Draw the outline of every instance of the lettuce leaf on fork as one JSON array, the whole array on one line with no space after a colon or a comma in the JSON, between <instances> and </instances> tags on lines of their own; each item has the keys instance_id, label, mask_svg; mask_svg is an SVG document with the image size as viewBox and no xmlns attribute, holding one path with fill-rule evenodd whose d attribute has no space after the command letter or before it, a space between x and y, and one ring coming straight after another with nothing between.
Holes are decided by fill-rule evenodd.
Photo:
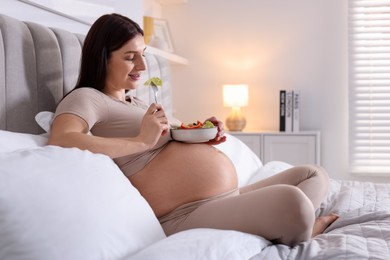
<instances>
[{"instance_id":1,"label":"lettuce leaf on fork","mask_svg":"<svg viewBox=\"0 0 390 260\"><path fill-rule=\"evenodd\" d=\"M151 86L152 84L156 86L160 86L161 88L162 84L162 80L158 77L153 77L149 79L143 84L146 86Z\"/></svg>"}]
</instances>

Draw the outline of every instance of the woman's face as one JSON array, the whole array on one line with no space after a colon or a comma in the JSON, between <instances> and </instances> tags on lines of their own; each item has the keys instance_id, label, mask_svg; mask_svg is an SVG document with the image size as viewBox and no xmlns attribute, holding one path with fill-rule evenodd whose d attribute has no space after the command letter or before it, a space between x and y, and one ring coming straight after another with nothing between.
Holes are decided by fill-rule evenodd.
<instances>
[{"instance_id":1,"label":"woman's face","mask_svg":"<svg viewBox=\"0 0 390 260\"><path fill-rule=\"evenodd\" d=\"M144 39L142 35L137 35L136 37L130 40L126 43L119 49L111 53L111 56L108 60L108 68L105 89L116 90L128 90L137 88L139 81L141 78L141 72L146 70L146 64L144 56L145 46Z\"/></svg>"}]
</instances>

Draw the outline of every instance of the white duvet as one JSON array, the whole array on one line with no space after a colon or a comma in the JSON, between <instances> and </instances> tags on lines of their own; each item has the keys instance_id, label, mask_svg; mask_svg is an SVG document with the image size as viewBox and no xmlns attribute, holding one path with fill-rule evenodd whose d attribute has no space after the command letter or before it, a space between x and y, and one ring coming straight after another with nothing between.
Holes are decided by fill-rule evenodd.
<instances>
[{"instance_id":1,"label":"white duvet","mask_svg":"<svg viewBox=\"0 0 390 260\"><path fill-rule=\"evenodd\" d=\"M351 260L364 259L390 259L390 184L376 184L365 182L359 182L331 180L330 193L317 214L327 214L333 212L339 214L340 218L334 223L322 234L308 242L302 243L292 248L282 245L274 245L260 237L233 231L223 231L207 229L202 229L182 232L156 243L140 252L134 259L158 259L159 254L164 259L269 259L273 260L282 259L330 259L334 260L345 259Z\"/></svg>"},{"instance_id":2,"label":"white duvet","mask_svg":"<svg viewBox=\"0 0 390 260\"><path fill-rule=\"evenodd\" d=\"M359 182L331 180L331 187L330 192L319 213L324 214L334 212L340 215L340 218L327 229L324 234L318 236L309 242L302 243L292 249L281 245L274 245L266 248L257 254L253 259L354 259L390 259L390 184L377 184L366 182Z\"/></svg>"}]
</instances>

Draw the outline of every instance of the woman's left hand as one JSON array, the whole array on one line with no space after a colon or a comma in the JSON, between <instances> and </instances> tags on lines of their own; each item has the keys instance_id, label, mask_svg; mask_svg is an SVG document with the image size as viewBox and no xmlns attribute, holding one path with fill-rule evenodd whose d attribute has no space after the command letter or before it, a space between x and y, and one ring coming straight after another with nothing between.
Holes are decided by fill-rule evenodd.
<instances>
[{"instance_id":1,"label":"woman's left hand","mask_svg":"<svg viewBox=\"0 0 390 260\"><path fill-rule=\"evenodd\" d=\"M214 116L205 120L205 121L209 120L210 121L216 126L218 130L217 134L215 138L207 142L207 144L214 145L216 145L222 143L226 141L226 136L223 134L225 134L224 130L224 126L223 122L219 120L215 117Z\"/></svg>"}]
</instances>

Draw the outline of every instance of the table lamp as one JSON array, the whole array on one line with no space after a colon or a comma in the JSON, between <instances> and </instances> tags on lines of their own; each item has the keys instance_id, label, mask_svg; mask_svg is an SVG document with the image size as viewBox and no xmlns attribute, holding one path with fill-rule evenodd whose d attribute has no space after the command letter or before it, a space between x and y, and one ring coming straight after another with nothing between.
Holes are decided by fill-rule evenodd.
<instances>
[{"instance_id":1,"label":"table lamp","mask_svg":"<svg viewBox=\"0 0 390 260\"><path fill-rule=\"evenodd\" d=\"M225 107L231 107L232 109L230 114L226 120L226 125L229 131L242 131L246 125L246 121L245 117L241 114L241 110L240 108L248 105L248 85L244 84L238 84L236 85L223 85L223 101Z\"/></svg>"}]
</instances>

